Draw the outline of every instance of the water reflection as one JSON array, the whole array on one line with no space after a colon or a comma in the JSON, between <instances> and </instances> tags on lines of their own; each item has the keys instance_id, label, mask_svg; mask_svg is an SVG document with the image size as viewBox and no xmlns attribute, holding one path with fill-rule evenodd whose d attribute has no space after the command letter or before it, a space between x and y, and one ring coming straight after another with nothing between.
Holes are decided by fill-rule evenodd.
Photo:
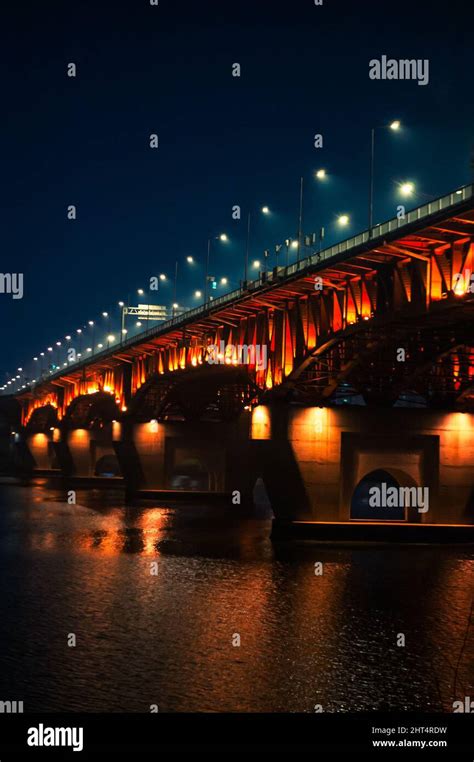
<instances>
[{"instance_id":1,"label":"water reflection","mask_svg":"<svg viewBox=\"0 0 474 762\"><path fill-rule=\"evenodd\" d=\"M349 711L381 708L435 710L451 708L455 666L464 640L474 586L474 553L468 549L417 547L340 548L314 545L271 545L268 522L215 514L215 508L156 506L123 507L119 493L77 493L77 505L66 505L65 495L44 486L0 488L0 549L4 571L1 581L0 625L3 693L25 699L26 710L147 711L153 702L163 711L312 711L318 703L327 711ZM474 694L474 634L470 630L458 669L457 698ZM78 645L74 650L64 645L68 633L76 632ZM396 646L399 633L405 634L406 647ZM315 563L322 562L323 574L315 574ZM238 634L241 647L232 645ZM150 573L156 561L158 575Z\"/></svg>"}]
</instances>

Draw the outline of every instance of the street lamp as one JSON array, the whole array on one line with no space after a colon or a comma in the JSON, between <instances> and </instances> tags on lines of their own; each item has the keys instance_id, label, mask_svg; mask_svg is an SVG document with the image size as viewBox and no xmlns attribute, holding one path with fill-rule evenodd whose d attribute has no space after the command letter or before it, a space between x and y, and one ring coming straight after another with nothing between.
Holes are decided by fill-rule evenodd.
<instances>
[{"instance_id":1,"label":"street lamp","mask_svg":"<svg viewBox=\"0 0 474 762\"><path fill-rule=\"evenodd\" d=\"M102 316L105 318L106 328L106 333L107 335L110 331L110 315L107 311L103 311L105 312L102 312Z\"/></svg>"},{"instance_id":2,"label":"street lamp","mask_svg":"<svg viewBox=\"0 0 474 762\"><path fill-rule=\"evenodd\" d=\"M252 214L249 210L247 221L247 229L246 250L245 259L244 278L244 282L246 282L248 278L249 257L250 247L250 242L251 222ZM268 216L270 213L270 208L266 205L262 207L261 211L264 215Z\"/></svg>"},{"instance_id":3,"label":"street lamp","mask_svg":"<svg viewBox=\"0 0 474 762\"><path fill-rule=\"evenodd\" d=\"M401 122L398 120L394 120L388 125L383 125L371 128L371 148L370 171L369 202L369 238L372 234L373 220L374 183L375 155L375 133L376 129L387 129L387 127L393 131L398 131L401 126Z\"/></svg>"},{"instance_id":4,"label":"street lamp","mask_svg":"<svg viewBox=\"0 0 474 762\"><path fill-rule=\"evenodd\" d=\"M338 224L343 227L344 227L348 225L350 221L350 217L346 214L343 214L338 217Z\"/></svg>"},{"instance_id":5,"label":"street lamp","mask_svg":"<svg viewBox=\"0 0 474 762\"><path fill-rule=\"evenodd\" d=\"M227 242L229 241L228 237L224 232L218 236L208 238L207 252L206 263L205 282L204 299L206 305L208 301L209 277L209 269L211 248L211 244L213 240L219 240L222 242Z\"/></svg>"},{"instance_id":6,"label":"street lamp","mask_svg":"<svg viewBox=\"0 0 474 762\"><path fill-rule=\"evenodd\" d=\"M303 238L304 205L304 177L300 176L300 188L299 209L298 232L297 241L294 242L293 248L298 248L297 257L297 263L302 255L305 242ZM327 175L325 168L321 168L314 173L315 178L321 181L326 179ZM288 264L288 256L287 258L287 266Z\"/></svg>"},{"instance_id":7,"label":"street lamp","mask_svg":"<svg viewBox=\"0 0 474 762\"><path fill-rule=\"evenodd\" d=\"M89 327L93 328L92 329L92 351L95 352L95 322L91 320L89 320L88 323Z\"/></svg>"},{"instance_id":8,"label":"street lamp","mask_svg":"<svg viewBox=\"0 0 474 762\"><path fill-rule=\"evenodd\" d=\"M120 301L117 303L120 311L119 314L119 324L122 330L124 327L125 315L124 311L125 305L124 301ZM121 335L121 341L122 339L123 329Z\"/></svg>"},{"instance_id":9,"label":"street lamp","mask_svg":"<svg viewBox=\"0 0 474 762\"><path fill-rule=\"evenodd\" d=\"M415 190L415 186L413 182L405 182L400 185L400 191L402 195L407 197L412 195L413 194Z\"/></svg>"}]
</instances>

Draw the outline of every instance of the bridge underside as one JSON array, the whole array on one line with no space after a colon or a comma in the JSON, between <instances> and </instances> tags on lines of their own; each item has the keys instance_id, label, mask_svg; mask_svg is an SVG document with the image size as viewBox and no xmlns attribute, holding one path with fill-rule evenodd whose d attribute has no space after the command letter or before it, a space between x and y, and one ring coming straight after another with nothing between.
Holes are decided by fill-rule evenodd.
<instances>
[{"instance_id":1,"label":"bridge underside","mask_svg":"<svg viewBox=\"0 0 474 762\"><path fill-rule=\"evenodd\" d=\"M433 309L428 318L417 320L413 314L393 320L375 319L333 338L310 353L277 392L286 393L292 389L291 398L305 404L326 404L348 402L358 396L365 404L389 407L403 399L418 398L418 403L433 408L474 410L474 302L456 306L441 304L439 309Z\"/></svg>"}]
</instances>

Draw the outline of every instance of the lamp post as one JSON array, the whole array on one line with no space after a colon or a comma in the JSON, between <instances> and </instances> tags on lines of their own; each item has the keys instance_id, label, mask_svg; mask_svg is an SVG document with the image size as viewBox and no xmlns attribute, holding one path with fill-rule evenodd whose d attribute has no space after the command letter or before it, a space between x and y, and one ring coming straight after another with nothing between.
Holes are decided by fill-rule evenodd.
<instances>
[{"instance_id":1,"label":"lamp post","mask_svg":"<svg viewBox=\"0 0 474 762\"><path fill-rule=\"evenodd\" d=\"M70 362L69 355L69 350L68 346L71 339L72 338L70 334L69 334L65 336L65 340L67 343L65 347L65 357L68 364Z\"/></svg>"},{"instance_id":2,"label":"lamp post","mask_svg":"<svg viewBox=\"0 0 474 762\"><path fill-rule=\"evenodd\" d=\"M252 214L249 210L247 220L247 228L246 249L245 256L244 279L245 284L248 279L250 248L251 219ZM266 205L261 208L262 214L266 215L270 215L270 208Z\"/></svg>"},{"instance_id":3,"label":"lamp post","mask_svg":"<svg viewBox=\"0 0 474 762\"><path fill-rule=\"evenodd\" d=\"M176 260L175 263L175 273L174 280L173 301L173 310L172 317L174 317L175 304L177 300L177 289L178 267L178 260Z\"/></svg>"},{"instance_id":4,"label":"lamp post","mask_svg":"<svg viewBox=\"0 0 474 762\"><path fill-rule=\"evenodd\" d=\"M209 238L208 241L206 262L205 281L204 298L204 302L206 306L209 299L209 270L210 262L211 244L212 240L219 240L223 242L227 242L228 238L226 234L221 234L221 235Z\"/></svg>"},{"instance_id":5,"label":"lamp post","mask_svg":"<svg viewBox=\"0 0 474 762\"><path fill-rule=\"evenodd\" d=\"M247 233L246 246L245 264L244 273L244 282L246 283L248 279L248 273L249 255L250 239L251 217L251 213L249 210L248 215Z\"/></svg>"},{"instance_id":6,"label":"lamp post","mask_svg":"<svg viewBox=\"0 0 474 762\"><path fill-rule=\"evenodd\" d=\"M102 314L102 315L105 319L106 323L106 334L108 335L110 331L110 316L108 312L104 311Z\"/></svg>"},{"instance_id":7,"label":"lamp post","mask_svg":"<svg viewBox=\"0 0 474 762\"><path fill-rule=\"evenodd\" d=\"M299 262L301 249L302 249L302 238L303 216L303 206L304 184L304 179L301 175L300 182L300 197L299 214L298 237L298 241L297 262Z\"/></svg>"},{"instance_id":8,"label":"lamp post","mask_svg":"<svg viewBox=\"0 0 474 762\"><path fill-rule=\"evenodd\" d=\"M125 328L124 327L124 320L125 316L124 314L125 304L122 300L118 302L118 307L120 311L119 314L120 337L120 343L122 344L123 342L125 333L124 332Z\"/></svg>"},{"instance_id":9,"label":"lamp post","mask_svg":"<svg viewBox=\"0 0 474 762\"><path fill-rule=\"evenodd\" d=\"M87 322L89 323L88 324L92 329L92 353L95 354L95 322L91 320Z\"/></svg>"},{"instance_id":10,"label":"lamp post","mask_svg":"<svg viewBox=\"0 0 474 762\"><path fill-rule=\"evenodd\" d=\"M399 120L395 120L388 125L383 125L371 128L371 142L370 165L370 175L369 198L369 237L372 237L373 219L374 187L375 156L375 131L378 129L390 129L393 131L399 131L401 124Z\"/></svg>"}]
</instances>

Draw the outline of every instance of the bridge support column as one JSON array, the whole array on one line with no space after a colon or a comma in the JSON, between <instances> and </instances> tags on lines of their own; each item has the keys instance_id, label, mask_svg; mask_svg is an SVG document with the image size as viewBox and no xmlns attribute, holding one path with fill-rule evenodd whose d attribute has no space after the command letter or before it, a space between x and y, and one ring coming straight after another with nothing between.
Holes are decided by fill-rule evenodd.
<instances>
[{"instance_id":1,"label":"bridge support column","mask_svg":"<svg viewBox=\"0 0 474 762\"><path fill-rule=\"evenodd\" d=\"M20 470L25 472L32 473L38 472L47 473L58 473L59 467L56 456L54 440L56 430L44 432L29 433L27 429L22 429L18 435L18 439L15 443L16 457Z\"/></svg>"},{"instance_id":2,"label":"bridge support column","mask_svg":"<svg viewBox=\"0 0 474 762\"><path fill-rule=\"evenodd\" d=\"M83 478L90 478L102 476L118 476L118 464L114 442L113 430L117 423L105 423L101 426L89 429L81 428L74 428L64 431L58 448L61 453L62 467L67 474Z\"/></svg>"},{"instance_id":3,"label":"bridge support column","mask_svg":"<svg viewBox=\"0 0 474 762\"><path fill-rule=\"evenodd\" d=\"M184 491L206 493L217 496L235 513L253 512L253 488L260 473L252 444L249 439L249 414L245 413L237 420L226 422L155 422L123 424L123 435L115 446L129 491L163 491L167 492Z\"/></svg>"},{"instance_id":4,"label":"bridge support column","mask_svg":"<svg viewBox=\"0 0 474 762\"><path fill-rule=\"evenodd\" d=\"M385 523L393 517L387 505L371 510L367 499L360 505L360 483L377 485L382 480L403 490L416 488L417 499L428 497L428 504L413 507L408 504L398 519L406 524L429 525L433 524L474 525L474 414L440 412L423 409L377 409L362 407L340 408L256 408L252 415L252 444L256 449L255 461L259 464L276 518L275 529L287 526L294 522L328 522L334 524Z\"/></svg>"}]
</instances>

